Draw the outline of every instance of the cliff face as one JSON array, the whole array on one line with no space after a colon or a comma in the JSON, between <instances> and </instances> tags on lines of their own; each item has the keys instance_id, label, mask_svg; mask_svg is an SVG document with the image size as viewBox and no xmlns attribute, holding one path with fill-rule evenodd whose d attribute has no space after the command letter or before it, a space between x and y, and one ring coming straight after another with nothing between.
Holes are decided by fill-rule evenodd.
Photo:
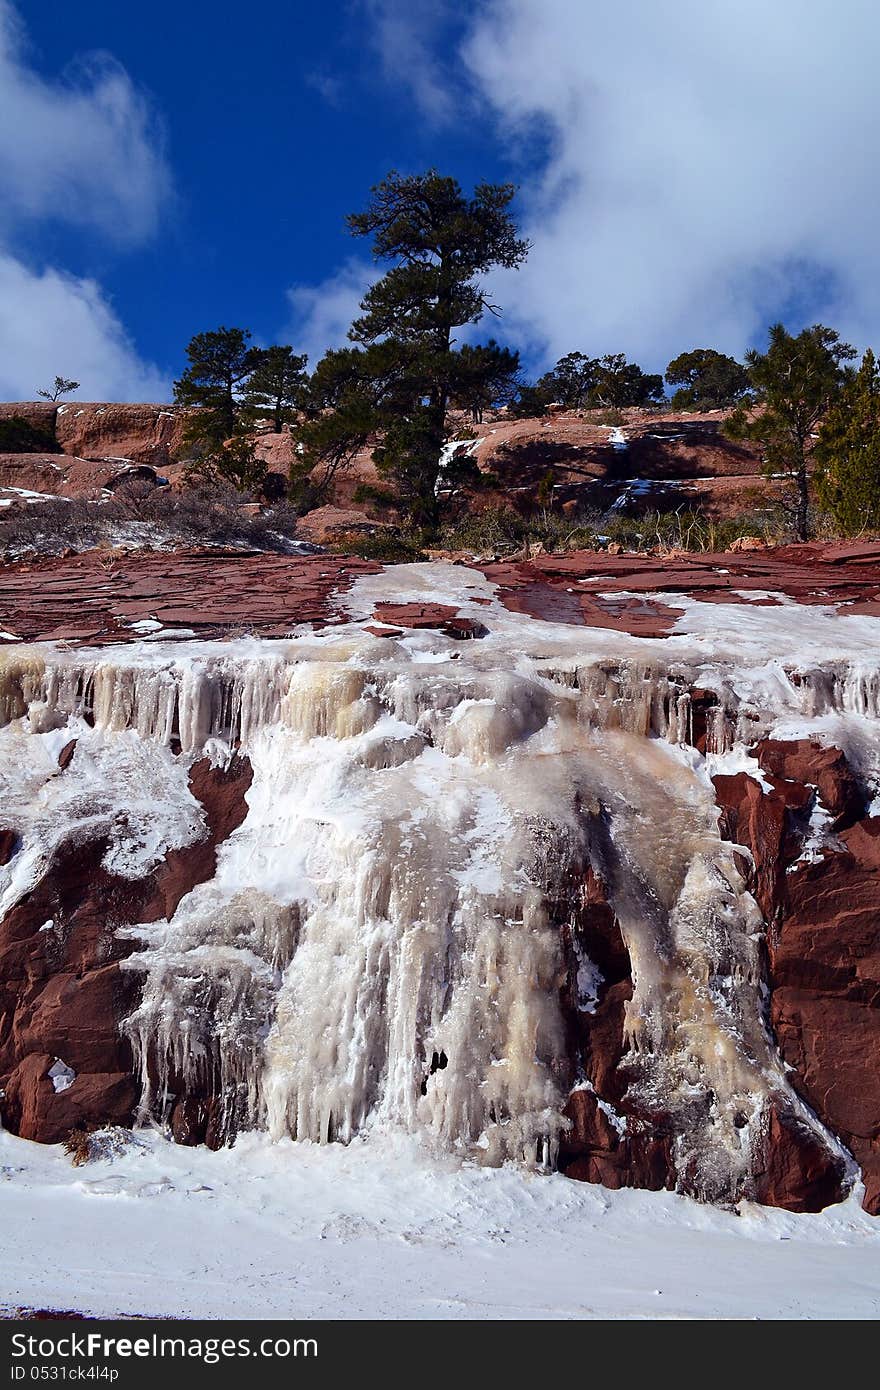
<instances>
[{"instance_id":1,"label":"cliff face","mask_svg":"<svg viewBox=\"0 0 880 1390\"><path fill-rule=\"evenodd\" d=\"M695 415L628 410L617 427L598 423L597 412L552 414L539 419L509 420L503 415L476 426L464 418L451 420L450 429L463 435L460 447L469 451L482 469L499 479L500 488L482 500L509 503L527 509L537 505L538 491L551 474L555 505L603 511L612 506L636 513L655 510L700 509L709 517L722 518L756 508L777 494L781 484L763 479L760 456L754 449L727 440L723 433L724 411ZM54 460L62 472L37 487L28 455L0 455L0 486L34 487L66 495L82 495L88 490L89 464L93 469L92 487L106 483L108 474L97 478L96 468L126 461L172 472L182 456L186 410L172 405L73 402L54 404L44 402L0 403L0 423L16 415L51 438L62 453L78 463L73 473L63 458ZM380 482L369 448L356 458L351 469L339 472L326 502L351 511L359 486ZM299 458L289 433L255 432L256 451L270 469L285 477Z\"/></svg>"},{"instance_id":2,"label":"cliff face","mask_svg":"<svg viewBox=\"0 0 880 1390\"><path fill-rule=\"evenodd\" d=\"M283 582L274 559L224 559L212 560L211 584L229 597L227 617L201 612L197 589L180 605L180 558L127 557L100 577L79 559L0 576L11 641L0 650L0 776L5 777L0 833L0 1079L4 1125L27 1137L54 1142L78 1125L154 1115L183 1143L222 1144L247 1125L325 1142L381 1125L422 1134L427 1145L496 1162L511 1158L610 1186L670 1187L712 1201L751 1199L809 1212L843 1197L861 1172L868 1211L880 1211L880 1093L877 1082L880 849L880 666L876 665L880 550L815 548L650 567L643 557L582 556L489 572L442 564L390 568L299 560ZM250 589L254 637L217 641L243 625ZM65 628L68 604L90 609L86 629Z\"/></svg>"},{"instance_id":3,"label":"cliff face","mask_svg":"<svg viewBox=\"0 0 880 1390\"><path fill-rule=\"evenodd\" d=\"M182 442L182 431L185 412L174 406L124 403L86 403L72 401L57 403L44 402L0 403L0 421L18 417L52 435L63 453L85 461L128 461L146 463L161 468L177 460Z\"/></svg>"}]
</instances>

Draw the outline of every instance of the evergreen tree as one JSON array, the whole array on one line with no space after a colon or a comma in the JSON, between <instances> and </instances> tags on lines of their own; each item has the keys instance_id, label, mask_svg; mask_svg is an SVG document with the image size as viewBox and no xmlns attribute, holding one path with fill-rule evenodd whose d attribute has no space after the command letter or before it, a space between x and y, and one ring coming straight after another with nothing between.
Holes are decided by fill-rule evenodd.
<instances>
[{"instance_id":1,"label":"evergreen tree","mask_svg":"<svg viewBox=\"0 0 880 1390\"><path fill-rule=\"evenodd\" d=\"M259 361L260 350L247 346L251 334L246 329L221 327L217 330L194 335L186 349L189 365L174 385L174 398L178 404L196 408L189 416L183 429L183 441L190 451L190 470L193 475L213 483L224 482L246 490L258 486L266 472L265 464L258 460L242 416L243 396L249 379Z\"/></svg>"},{"instance_id":2,"label":"evergreen tree","mask_svg":"<svg viewBox=\"0 0 880 1390\"><path fill-rule=\"evenodd\" d=\"M647 374L636 363L628 363L624 354L608 354L594 361L594 382L590 399L593 405L615 408L630 406L643 406L663 399L663 377L659 374Z\"/></svg>"},{"instance_id":3,"label":"evergreen tree","mask_svg":"<svg viewBox=\"0 0 880 1390\"><path fill-rule=\"evenodd\" d=\"M241 397L247 382L259 361L260 351L247 345L251 335L246 329L221 327L216 330L195 335L185 349L190 364L174 384L174 399L179 404L200 409L190 422L189 437L194 440L207 441L218 446L235 435L240 416Z\"/></svg>"},{"instance_id":4,"label":"evergreen tree","mask_svg":"<svg viewBox=\"0 0 880 1390\"><path fill-rule=\"evenodd\" d=\"M845 364L856 355L854 348L841 341L837 332L818 324L793 337L779 322L769 330L769 345L765 354L752 349L745 355L750 379L760 410L754 417L740 406L725 424L725 431L731 438L756 442L762 449L766 473L771 476L783 475L791 480L795 487L794 522L798 540L809 539L809 464L815 433L821 420L839 396L852 371Z\"/></svg>"},{"instance_id":5,"label":"evergreen tree","mask_svg":"<svg viewBox=\"0 0 880 1390\"><path fill-rule=\"evenodd\" d=\"M305 508L320 504L325 500L336 473L347 468L377 433L391 401L391 389L399 371L396 351L380 343L366 350L348 348L328 351L316 367L303 398L304 418L294 429L301 461L291 470L291 482L295 499Z\"/></svg>"},{"instance_id":6,"label":"evergreen tree","mask_svg":"<svg viewBox=\"0 0 880 1390\"><path fill-rule=\"evenodd\" d=\"M52 388L39 388L36 393L42 398L55 402L59 400L62 396L67 395L78 389L80 385L79 381L56 376Z\"/></svg>"},{"instance_id":7,"label":"evergreen tree","mask_svg":"<svg viewBox=\"0 0 880 1390\"><path fill-rule=\"evenodd\" d=\"M554 398L545 391L540 384L532 385L525 384L520 386L516 396L510 406L510 414L516 418L530 418L543 416L547 412L547 408Z\"/></svg>"},{"instance_id":8,"label":"evergreen tree","mask_svg":"<svg viewBox=\"0 0 880 1390\"><path fill-rule=\"evenodd\" d=\"M749 374L744 366L731 357L712 349L695 349L675 357L667 366L665 377L667 384L681 388L674 393L671 403L675 409L715 409L734 405L749 392L750 385Z\"/></svg>"},{"instance_id":9,"label":"evergreen tree","mask_svg":"<svg viewBox=\"0 0 880 1390\"><path fill-rule=\"evenodd\" d=\"M870 348L865 354L859 371L850 379L822 422L814 453L817 468L815 478L819 501L830 510L844 533L851 536L866 530L880 530L880 368Z\"/></svg>"},{"instance_id":10,"label":"evergreen tree","mask_svg":"<svg viewBox=\"0 0 880 1390\"><path fill-rule=\"evenodd\" d=\"M596 382L596 361L578 351L570 353L558 360L555 367L540 378L534 389L546 404L557 402L569 409L581 409L589 407Z\"/></svg>"},{"instance_id":11,"label":"evergreen tree","mask_svg":"<svg viewBox=\"0 0 880 1390\"><path fill-rule=\"evenodd\" d=\"M539 379L535 386L521 391L517 414L525 414L530 407L559 403L568 409L585 409L599 407L643 406L663 398L663 378L658 374L648 374L637 364L628 362L624 354L608 354L600 358L590 358L576 350L559 359L554 368Z\"/></svg>"},{"instance_id":12,"label":"evergreen tree","mask_svg":"<svg viewBox=\"0 0 880 1390\"><path fill-rule=\"evenodd\" d=\"M375 455L378 469L391 481L417 526L433 526L438 516L438 481L450 401L463 394L497 389L505 363L512 379L519 364L516 355L490 346L480 358L455 346L455 329L480 321L486 309L496 312L478 278L496 267L519 267L528 252L528 243L520 238L508 209L515 192L513 185L479 184L468 199L456 181L432 170L407 178L393 171L374 189L368 209L346 219L354 236L371 236L374 259L392 263L385 274L367 293L348 336L363 349L361 385L378 384L376 426L383 434Z\"/></svg>"},{"instance_id":13,"label":"evergreen tree","mask_svg":"<svg viewBox=\"0 0 880 1390\"><path fill-rule=\"evenodd\" d=\"M245 404L255 414L271 413L276 434L280 433L284 424L303 403L307 380L305 369L307 356L294 354L291 345L276 345L258 352L243 395Z\"/></svg>"},{"instance_id":14,"label":"evergreen tree","mask_svg":"<svg viewBox=\"0 0 880 1390\"><path fill-rule=\"evenodd\" d=\"M457 376L453 404L471 412L474 423L481 423L485 410L509 404L518 390L519 354L498 344L493 338L484 346L463 345L458 355Z\"/></svg>"}]
</instances>

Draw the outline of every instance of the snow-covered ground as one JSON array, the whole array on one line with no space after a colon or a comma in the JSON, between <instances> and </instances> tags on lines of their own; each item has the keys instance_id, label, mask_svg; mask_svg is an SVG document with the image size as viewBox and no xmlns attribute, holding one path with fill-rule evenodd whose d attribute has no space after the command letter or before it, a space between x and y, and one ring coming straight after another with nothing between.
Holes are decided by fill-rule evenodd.
<instances>
[{"instance_id":1,"label":"snow-covered ground","mask_svg":"<svg viewBox=\"0 0 880 1390\"><path fill-rule=\"evenodd\" d=\"M138 1314L226 1318L516 1319L629 1318L875 1318L880 1312L880 1223L861 1212L857 1197L818 1216L800 1216L744 1204L736 1215L666 1193L617 1192L511 1167L491 1169L425 1154L413 1140L376 1135L348 1146L272 1143L263 1135L244 1135L234 1149L217 1152L177 1147L157 1133L141 1131L121 1154L76 1168L59 1147L43 1147L0 1133L0 1306L74 1309L101 1315Z\"/></svg>"}]
</instances>

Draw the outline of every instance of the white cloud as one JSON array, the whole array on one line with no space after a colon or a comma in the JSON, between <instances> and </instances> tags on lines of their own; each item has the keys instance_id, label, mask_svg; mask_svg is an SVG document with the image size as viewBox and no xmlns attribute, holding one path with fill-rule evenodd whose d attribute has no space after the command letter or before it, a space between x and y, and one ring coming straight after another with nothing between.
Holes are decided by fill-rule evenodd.
<instances>
[{"instance_id":1,"label":"white cloud","mask_svg":"<svg viewBox=\"0 0 880 1390\"><path fill-rule=\"evenodd\" d=\"M379 55L385 77L410 90L421 111L433 124L445 124L460 115L466 94L460 81L455 81L455 66L442 60L438 53L441 31L464 21L461 8L449 0L420 0L416 5L410 0L361 0L372 22L373 43Z\"/></svg>"},{"instance_id":2,"label":"white cloud","mask_svg":"<svg viewBox=\"0 0 880 1390\"><path fill-rule=\"evenodd\" d=\"M152 114L125 71L106 54L84 59L64 81L48 82L28 65L25 35L13 5L0 0L0 355L0 399L32 399L38 386L49 384L57 372L81 381L80 399L166 399L170 386L157 369L141 360L98 283L50 267L35 267L16 250L40 222L57 221L83 226L123 245L142 241L154 232L171 184Z\"/></svg>"},{"instance_id":3,"label":"white cloud","mask_svg":"<svg viewBox=\"0 0 880 1390\"><path fill-rule=\"evenodd\" d=\"M326 350L350 345L347 335L349 328L359 312L359 305L365 294L381 273L374 265L351 257L340 269L317 285L295 285L286 292L292 314L283 335L289 338L297 352L308 354L310 368L315 366Z\"/></svg>"},{"instance_id":4,"label":"white cloud","mask_svg":"<svg viewBox=\"0 0 880 1390\"><path fill-rule=\"evenodd\" d=\"M547 140L547 164L520 197L533 250L523 271L496 277L495 292L505 311L504 324L551 359L574 348L595 352L623 350L652 366L663 366L673 352L704 344L740 353L784 304L797 304L806 323L821 317L857 342L880 341L880 282L876 231L880 206L876 153L880 131L880 89L876 80L880 16L872 0L736 0L677 0L673 7L650 0L487 0L464 53L474 79L499 116L503 138L511 149L538 128Z\"/></svg>"},{"instance_id":5,"label":"white cloud","mask_svg":"<svg viewBox=\"0 0 880 1390\"><path fill-rule=\"evenodd\" d=\"M148 105L123 68L106 53L80 60L65 80L48 82L27 65L25 35L9 0L0 0L0 188L0 230L7 231L32 218L52 218L93 227L120 241L138 241L152 234L170 185L156 124Z\"/></svg>"},{"instance_id":6,"label":"white cloud","mask_svg":"<svg viewBox=\"0 0 880 1390\"><path fill-rule=\"evenodd\" d=\"M33 273L13 257L0 252L0 400L33 400L39 387L50 385L56 374L73 377L82 384L76 396L84 400L167 401L170 385L159 371L141 360L95 281L72 278L55 270Z\"/></svg>"}]
</instances>

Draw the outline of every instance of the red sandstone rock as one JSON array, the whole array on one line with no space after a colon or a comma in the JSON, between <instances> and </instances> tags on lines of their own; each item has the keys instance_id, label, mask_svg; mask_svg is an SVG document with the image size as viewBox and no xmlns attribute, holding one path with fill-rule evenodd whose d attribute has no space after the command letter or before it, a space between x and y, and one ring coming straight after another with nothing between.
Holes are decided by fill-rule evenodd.
<instances>
[{"instance_id":1,"label":"red sandstone rock","mask_svg":"<svg viewBox=\"0 0 880 1390\"><path fill-rule=\"evenodd\" d=\"M760 1168L755 1175L755 1196L759 1202L797 1212L817 1212L841 1199L844 1194L844 1165L783 1102L772 1105Z\"/></svg>"},{"instance_id":2,"label":"red sandstone rock","mask_svg":"<svg viewBox=\"0 0 880 1390\"><path fill-rule=\"evenodd\" d=\"M379 621L403 629L437 629L456 639L465 640L485 636L487 630L483 625L458 613L454 606L439 604L426 604L381 602L376 605L375 616Z\"/></svg>"},{"instance_id":3,"label":"red sandstone rock","mask_svg":"<svg viewBox=\"0 0 880 1390\"><path fill-rule=\"evenodd\" d=\"M823 806L832 815L835 830L852 824L863 815L865 798L841 751L835 748L823 748L817 741L806 739L784 742L766 739L758 744L754 752L762 769L773 779L781 779L786 782L816 787Z\"/></svg>"},{"instance_id":4,"label":"red sandstone rock","mask_svg":"<svg viewBox=\"0 0 880 1390\"><path fill-rule=\"evenodd\" d=\"M127 459L162 466L176 459L182 448L182 433L186 412L176 407L161 405L83 403L71 400L58 407L55 422L55 436L65 452L86 459Z\"/></svg>"},{"instance_id":5,"label":"red sandstone rock","mask_svg":"<svg viewBox=\"0 0 880 1390\"><path fill-rule=\"evenodd\" d=\"M841 834L845 848L787 876L787 912L770 950L771 1016L783 1057L795 1069L789 1080L851 1151L862 1168L866 1188L865 1207L880 1215L880 1074L876 1065L880 1007L880 818L866 818Z\"/></svg>"},{"instance_id":6,"label":"red sandstone rock","mask_svg":"<svg viewBox=\"0 0 880 1390\"><path fill-rule=\"evenodd\" d=\"M720 775L712 779L721 813L720 828L723 837L746 847L751 851L755 865L750 886L766 920L771 923L777 918L782 906L784 887L784 870L790 859L796 856L797 844L786 851L788 836L785 796L777 792L765 794L759 784L744 771L733 775Z\"/></svg>"},{"instance_id":7,"label":"red sandstone rock","mask_svg":"<svg viewBox=\"0 0 880 1390\"><path fill-rule=\"evenodd\" d=\"M682 592L704 602L742 603L739 591L777 591L805 604L847 602L840 615L866 611L870 603L880 603L880 543L859 550L857 557L826 555L822 546L804 545L737 554L692 554L679 558L583 551L559 556L540 556L530 561L478 563L474 566L499 586L498 597L510 609L550 621L609 627L643 636L661 636L670 632L680 611L656 598L657 594ZM600 586L583 582L602 577ZM627 597L615 598L615 590L626 591Z\"/></svg>"},{"instance_id":8,"label":"red sandstone rock","mask_svg":"<svg viewBox=\"0 0 880 1390\"><path fill-rule=\"evenodd\" d=\"M775 789L767 794L747 774L713 779L722 813L719 827L727 837L748 846L755 858L754 881L756 896L771 925L768 941L771 1020L783 1060L792 1068L788 1079L823 1122L850 1149L863 1171L866 1210L880 1215L880 1081L876 1061L880 1016L880 818L861 817L865 800L840 749L822 749L805 739L788 743L765 740L755 750ZM804 1205L792 1209L815 1210L836 1181L810 1134L778 1114L771 1127L759 1191L760 1200L775 1201L801 1183ZM812 784L833 816L843 848L793 868L797 845L786 831L786 818L803 814L812 802Z\"/></svg>"},{"instance_id":9,"label":"red sandstone rock","mask_svg":"<svg viewBox=\"0 0 880 1390\"><path fill-rule=\"evenodd\" d=\"M200 637L212 637L244 630L264 636L283 636L299 623L342 620L332 600L362 574L375 573L380 566L355 558L320 555L296 557L196 551L173 553L91 552L47 561L0 567L0 609L4 624L23 640L130 641L141 635L130 625L141 618L156 618L165 625L192 627Z\"/></svg>"},{"instance_id":10,"label":"red sandstone rock","mask_svg":"<svg viewBox=\"0 0 880 1390\"><path fill-rule=\"evenodd\" d=\"M74 1129L84 1126L100 1126L129 1123L137 1094L135 1083L129 1072L89 1074L79 1074L69 1088L56 1094L47 1072L56 1059L52 1054L30 1053L16 1068L5 1083L4 1122L13 1132L48 1143L56 1143L66 1138Z\"/></svg>"},{"instance_id":11,"label":"red sandstone rock","mask_svg":"<svg viewBox=\"0 0 880 1390\"><path fill-rule=\"evenodd\" d=\"M332 505L326 505L307 512L298 520L297 531L298 537L316 544L341 546L358 538L390 531L394 529L387 523L368 517L364 511Z\"/></svg>"},{"instance_id":12,"label":"red sandstone rock","mask_svg":"<svg viewBox=\"0 0 880 1390\"><path fill-rule=\"evenodd\" d=\"M59 753L57 761L60 769L65 770L70 764L73 758L76 747L76 739L72 739L66 743Z\"/></svg>"},{"instance_id":13,"label":"red sandstone rock","mask_svg":"<svg viewBox=\"0 0 880 1390\"><path fill-rule=\"evenodd\" d=\"M8 829L0 829L0 865L4 865L10 862L18 847L19 838L15 831Z\"/></svg>"},{"instance_id":14,"label":"red sandstone rock","mask_svg":"<svg viewBox=\"0 0 880 1390\"><path fill-rule=\"evenodd\" d=\"M55 1142L81 1123L130 1123L137 1092L129 1047L119 1030L120 1021L134 1008L141 982L136 972L119 970L119 962L136 948L136 942L119 938L117 927L171 916L184 894L214 875L217 845L242 822L248 810L244 797L252 777L248 761L235 758L228 769L213 768L206 759L192 765L189 788L205 809L206 831L200 842L169 852L157 868L140 880L121 879L101 867L107 843L102 839L62 843L42 880L8 913L0 926L0 1089L4 1090L3 1124L15 1133L43 1142ZM71 1087L57 1093L46 1073L57 1056L77 1074Z\"/></svg>"}]
</instances>

